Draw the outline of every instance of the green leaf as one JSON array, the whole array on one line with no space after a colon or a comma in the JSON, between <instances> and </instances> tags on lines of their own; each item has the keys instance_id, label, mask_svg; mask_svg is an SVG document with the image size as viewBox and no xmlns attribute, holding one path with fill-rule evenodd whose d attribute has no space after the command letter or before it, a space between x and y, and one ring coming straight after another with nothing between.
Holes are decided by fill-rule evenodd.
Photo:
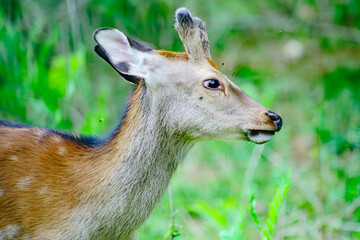
<instances>
[{"instance_id":1,"label":"green leaf","mask_svg":"<svg viewBox=\"0 0 360 240\"><path fill-rule=\"evenodd\" d=\"M250 211L252 218L257 225L259 229L261 228L260 225L260 223L258 219L258 216L255 209L256 204L256 200L254 194L252 194L250 200Z\"/></svg>"},{"instance_id":2,"label":"green leaf","mask_svg":"<svg viewBox=\"0 0 360 240\"><path fill-rule=\"evenodd\" d=\"M216 208L208 205L204 202L200 202L198 206L199 206L201 211L206 215L209 216L214 219L218 223L222 226L226 226L227 222L226 216L222 213Z\"/></svg>"},{"instance_id":3,"label":"green leaf","mask_svg":"<svg viewBox=\"0 0 360 240\"><path fill-rule=\"evenodd\" d=\"M272 201L269 205L270 210L269 208L268 216L266 220L266 226L264 226L263 235L264 239L271 239L271 234L275 233L278 217L283 202L285 198L287 193L291 186L290 179L289 175L286 180L286 185L282 187L279 188L274 196Z\"/></svg>"}]
</instances>

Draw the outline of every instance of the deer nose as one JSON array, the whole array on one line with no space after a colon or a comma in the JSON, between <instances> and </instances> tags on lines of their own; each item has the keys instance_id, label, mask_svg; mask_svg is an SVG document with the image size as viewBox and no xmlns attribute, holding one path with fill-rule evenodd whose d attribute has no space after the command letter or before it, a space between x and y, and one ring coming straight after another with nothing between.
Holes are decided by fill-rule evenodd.
<instances>
[{"instance_id":1,"label":"deer nose","mask_svg":"<svg viewBox=\"0 0 360 240\"><path fill-rule=\"evenodd\" d=\"M272 120L276 127L275 131L280 131L283 121L282 123L282 118L277 114L271 111L267 111L269 112L266 112L266 115Z\"/></svg>"}]
</instances>

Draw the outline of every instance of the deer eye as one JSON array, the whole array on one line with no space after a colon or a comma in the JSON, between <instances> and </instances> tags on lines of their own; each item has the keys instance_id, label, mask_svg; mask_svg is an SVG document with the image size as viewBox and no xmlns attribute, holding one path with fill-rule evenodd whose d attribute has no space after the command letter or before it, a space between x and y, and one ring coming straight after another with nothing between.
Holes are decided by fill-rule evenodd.
<instances>
[{"instance_id":1,"label":"deer eye","mask_svg":"<svg viewBox=\"0 0 360 240\"><path fill-rule=\"evenodd\" d=\"M203 86L208 89L215 90L222 90L223 88L219 81L220 80L214 79L208 79L203 81Z\"/></svg>"}]
</instances>

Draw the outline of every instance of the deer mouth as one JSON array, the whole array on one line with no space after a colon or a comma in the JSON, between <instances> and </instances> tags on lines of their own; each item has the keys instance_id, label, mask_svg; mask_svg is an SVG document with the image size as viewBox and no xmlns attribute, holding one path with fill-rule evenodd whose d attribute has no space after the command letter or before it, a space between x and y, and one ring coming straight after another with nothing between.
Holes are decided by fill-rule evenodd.
<instances>
[{"instance_id":1,"label":"deer mouth","mask_svg":"<svg viewBox=\"0 0 360 240\"><path fill-rule=\"evenodd\" d=\"M274 136L275 132L276 131L264 130L248 130L246 133L247 138L251 141L257 144L261 144L266 142L270 140Z\"/></svg>"}]
</instances>

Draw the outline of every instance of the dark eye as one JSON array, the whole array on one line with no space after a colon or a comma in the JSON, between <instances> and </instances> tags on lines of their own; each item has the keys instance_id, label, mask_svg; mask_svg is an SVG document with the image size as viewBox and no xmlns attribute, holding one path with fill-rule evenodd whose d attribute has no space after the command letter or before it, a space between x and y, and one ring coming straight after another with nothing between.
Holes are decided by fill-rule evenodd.
<instances>
[{"instance_id":1,"label":"dark eye","mask_svg":"<svg viewBox=\"0 0 360 240\"><path fill-rule=\"evenodd\" d=\"M203 81L203 86L208 89L215 90L222 90L222 86L219 81L220 80L214 79L208 79Z\"/></svg>"}]
</instances>

